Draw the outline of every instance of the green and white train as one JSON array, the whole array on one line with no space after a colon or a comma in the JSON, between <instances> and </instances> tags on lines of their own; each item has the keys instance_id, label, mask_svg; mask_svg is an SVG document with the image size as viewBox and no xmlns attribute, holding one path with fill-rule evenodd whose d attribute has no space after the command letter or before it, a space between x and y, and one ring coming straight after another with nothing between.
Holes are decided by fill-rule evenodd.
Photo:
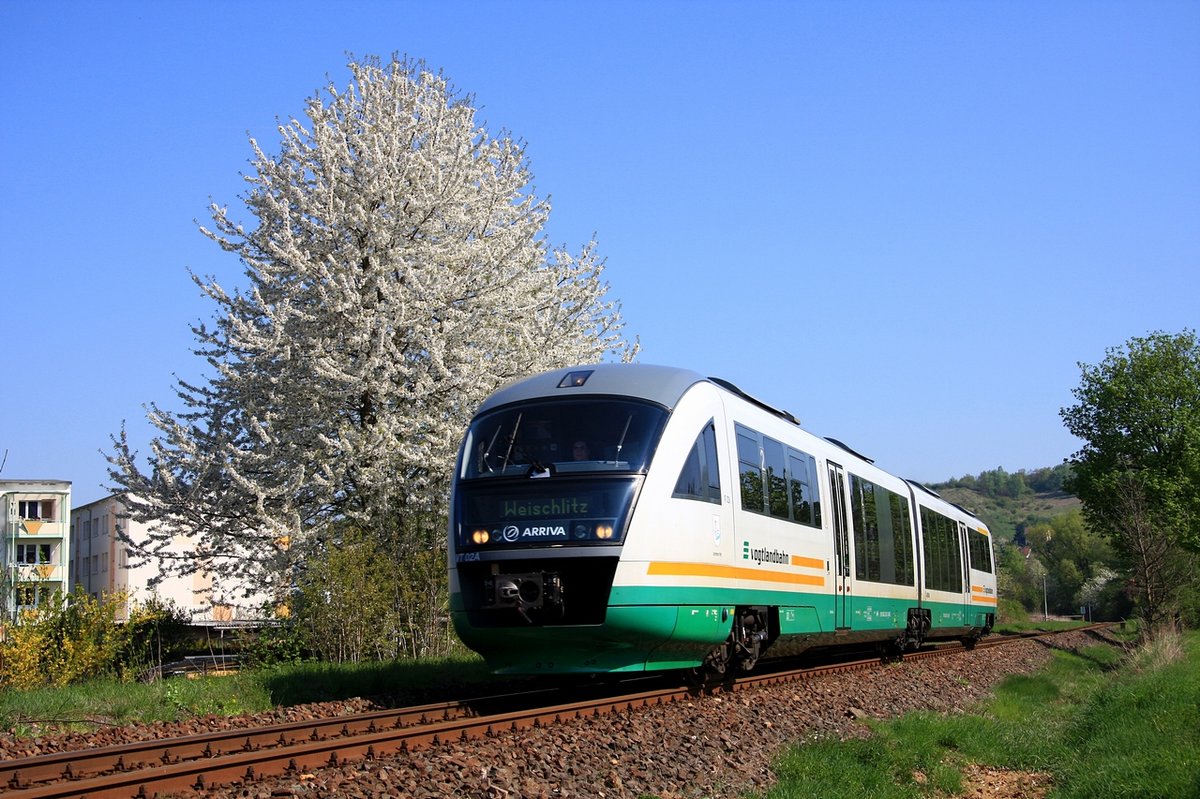
<instances>
[{"instance_id":1,"label":"green and white train","mask_svg":"<svg viewBox=\"0 0 1200 799\"><path fill-rule=\"evenodd\" d=\"M682 369L644 365L602 364L544 373L503 387L484 402L469 425L456 466L449 530L451 612L457 632L498 673L604 673L699 668L714 673L750 669L762 655L790 655L812 648L871 643L908 647L939 639L977 640L994 625L997 591L990 532L979 518L916 483L893 476L839 442L810 434L789 414L771 407L723 381Z\"/></svg>"}]
</instances>

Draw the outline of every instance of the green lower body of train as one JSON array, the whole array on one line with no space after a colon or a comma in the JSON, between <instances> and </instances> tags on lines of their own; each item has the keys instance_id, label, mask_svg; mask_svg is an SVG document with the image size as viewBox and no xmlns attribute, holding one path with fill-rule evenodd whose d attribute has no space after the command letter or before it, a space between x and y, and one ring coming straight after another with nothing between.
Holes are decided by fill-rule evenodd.
<instances>
[{"instance_id":1,"label":"green lower body of train","mask_svg":"<svg viewBox=\"0 0 1200 799\"><path fill-rule=\"evenodd\" d=\"M764 621L762 640L766 656L791 656L811 648L876 642L901 646L925 640L954 639L973 640L989 631L994 621L993 609L962 603L916 603L912 598L901 599L703 587L614 586L602 621L594 624L478 624L479 615L466 613L460 594L451 598L452 619L462 641L481 654L494 672L505 674L559 674L620 673L701 668L712 661L712 655L730 640L740 613L752 607ZM920 621L914 632L914 612Z\"/></svg>"}]
</instances>

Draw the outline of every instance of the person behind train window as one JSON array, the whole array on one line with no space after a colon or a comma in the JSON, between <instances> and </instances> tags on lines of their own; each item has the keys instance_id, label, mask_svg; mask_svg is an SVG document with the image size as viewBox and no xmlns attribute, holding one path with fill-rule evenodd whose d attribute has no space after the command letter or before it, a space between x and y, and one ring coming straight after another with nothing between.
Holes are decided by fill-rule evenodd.
<instances>
[{"instance_id":1,"label":"person behind train window","mask_svg":"<svg viewBox=\"0 0 1200 799\"><path fill-rule=\"evenodd\" d=\"M572 452L572 457L574 461L584 461L591 460L590 450L586 442L582 440L577 440L573 443Z\"/></svg>"}]
</instances>

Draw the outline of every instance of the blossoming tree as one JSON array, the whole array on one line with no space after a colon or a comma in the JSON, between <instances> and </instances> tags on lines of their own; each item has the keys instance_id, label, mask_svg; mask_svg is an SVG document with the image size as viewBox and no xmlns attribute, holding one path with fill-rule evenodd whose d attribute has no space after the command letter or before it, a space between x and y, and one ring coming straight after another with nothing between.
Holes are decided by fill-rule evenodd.
<instances>
[{"instance_id":1,"label":"blossoming tree","mask_svg":"<svg viewBox=\"0 0 1200 799\"><path fill-rule=\"evenodd\" d=\"M294 577L293 566L326 542L331 527L347 524L372 531L396 550L440 554L447 487L458 440L473 408L496 387L517 377L564 365L635 357L638 345L624 336L619 303L609 299L594 241L574 252L548 246L543 232L551 204L533 195L524 145L505 134L493 137L479 123L471 100L421 63L394 58L351 61L351 83L343 90L331 84L308 100L304 117L279 124L279 154L271 155L255 140L244 202L255 223L244 225L215 203L203 233L244 264L245 287L230 291L211 278L192 277L217 308L211 321L192 328L210 375L201 382L178 381L179 411L150 403L147 414L156 431L144 469L123 430L115 436L109 477L126 497L131 517L152 524L152 537L138 546L141 556L174 559L178 571L201 569L283 590Z\"/></svg>"}]
</instances>

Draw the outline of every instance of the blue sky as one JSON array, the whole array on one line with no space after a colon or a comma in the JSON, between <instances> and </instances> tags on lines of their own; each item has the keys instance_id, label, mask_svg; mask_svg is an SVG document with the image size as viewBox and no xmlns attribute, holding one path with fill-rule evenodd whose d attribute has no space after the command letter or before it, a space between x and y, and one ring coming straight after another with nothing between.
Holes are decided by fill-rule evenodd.
<instances>
[{"instance_id":1,"label":"blue sky","mask_svg":"<svg viewBox=\"0 0 1200 799\"><path fill-rule=\"evenodd\" d=\"M242 266L196 231L210 200L235 204L250 153L246 134L271 142L277 119L293 116L328 79L346 85L346 54L408 54L444 71L459 89L473 94L492 133L506 129L527 142L536 192L554 200L548 239L576 250L594 234L609 265L605 274L648 363L678 364L727 379L796 415L816 433L837 437L901 475L929 482L1001 466L1011 471L1057 464L1079 447L1057 416L1079 381L1078 362L1095 363L1134 335L1200 327L1200 2L576 3L43 2L0 0L0 72L6 81L0 144L0 271L6 300L0 330L9 368L0 406L1 477L71 479L77 504L103 497L109 436L123 424L143 454L151 434L142 404L173 406L174 377L200 374L189 325L213 313L186 270L238 285Z\"/></svg>"}]
</instances>

